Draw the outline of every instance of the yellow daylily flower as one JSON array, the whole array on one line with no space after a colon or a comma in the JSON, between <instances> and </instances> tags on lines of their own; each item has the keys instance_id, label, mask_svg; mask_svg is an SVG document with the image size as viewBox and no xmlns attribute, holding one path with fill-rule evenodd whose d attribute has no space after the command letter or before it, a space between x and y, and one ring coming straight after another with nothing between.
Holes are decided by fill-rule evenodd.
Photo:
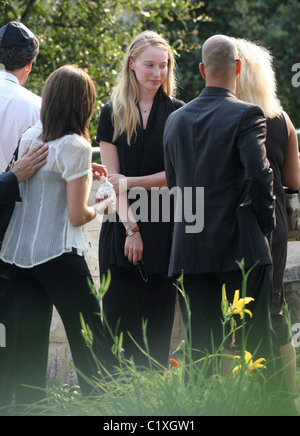
<instances>
[{"instance_id":1,"label":"yellow daylily flower","mask_svg":"<svg viewBox=\"0 0 300 436\"><path fill-rule=\"evenodd\" d=\"M245 354L244 358L247 369L247 370L252 371L256 369L265 368L267 367L261 363L267 360L263 358L258 359L254 362L253 363L252 355L251 353L245 350ZM233 373L242 369L243 365L242 364L235 367L234 368L232 372L234 372ZM235 358L240 359L242 358L239 356L235 356Z\"/></svg>"},{"instance_id":2,"label":"yellow daylily flower","mask_svg":"<svg viewBox=\"0 0 300 436\"><path fill-rule=\"evenodd\" d=\"M240 300L239 296L240 292L241 291L237 290L235 292L233 303L229 305L228 302L226 293L225 284L223 284L222 289L222 302L221 304L223 315L229 317L233 315L239 314L241 319L243 319L244 315L244 313L248 313L250 317L252 317L252 313L249 309L244 309L245 305L251 303L249 302L254 301L254 299L250 297L241 298Z\"/></svg>"},{"instance_id":3,"label":"yellow daylily flower","mask_svg":"<svg viewBox=\"0 0 300 436\"><path fill-rule=\"evenodd\" d=\"M225 284L223 284L222 289L222 296L221 307L224 318L227 316L228 312L228 306L229 306L226 293Z\"/></svg>"},{"instance_id":4,"label":"yellow daylily flower","mask_svg":"<svg viewBox=\"0 0 300 436\"><path fill-rule=\"evenodd\" d=\"M251 303L249 302L254 301L254 299L250 297L247 297L239 299L239 295L240 291L236 289L233 302L231 308L233 311L233 315L238 314L240 315L240 319L243 319L244 313L248 313L252 318L252 312L249 310L244 308L245 305Z\"/></svg>"}]
</instances>

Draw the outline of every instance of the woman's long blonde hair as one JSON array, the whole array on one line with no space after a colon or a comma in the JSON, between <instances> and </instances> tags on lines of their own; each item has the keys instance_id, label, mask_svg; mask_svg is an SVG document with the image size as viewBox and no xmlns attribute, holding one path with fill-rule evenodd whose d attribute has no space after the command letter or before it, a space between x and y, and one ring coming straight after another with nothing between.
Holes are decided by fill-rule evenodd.
<instances>
[{"instance_id":1,"label":"woman's long blonde hair","mask_svg":"<svg viewBox=\"0 0 300 436\"><path fill-rule=\"evenodd\" d=\"M175 92L176 86L176 81L174 73L174 66L175 62L173 53L170 46L167 41L156 33L151 31L145 31L134 38L127 50L124 59L118 82L112 94L111 100L112 100L114 133L113 142L122 134L126 132L128 144L130 144L131 139L136 130L139 120L139 112L137 107L137 103L139 99L139 90L135 73L130 69L129 64L130 59L134 60L147 48L150 46L158 47L167 50L168 54L168 73L166 79L162 85L162 89L169 97Z\"/></svg>"},{"instance_id":2,"label":"woman's long blonde hair","mask_svg":"<svg viewBox=\"0 0 300 436\"><path fill-rule=\"evenodd\" d=\"M236 96L241 100L258 105L263 110L265 117L271 119L281 114L282 108L280 101L277 96L277 86L274 68L273 67L273 57L269 50L259 44L239 38L233 38L238 50L238 55L242 62L241 72L237 80Z\"/></svg>"}]
</instances>

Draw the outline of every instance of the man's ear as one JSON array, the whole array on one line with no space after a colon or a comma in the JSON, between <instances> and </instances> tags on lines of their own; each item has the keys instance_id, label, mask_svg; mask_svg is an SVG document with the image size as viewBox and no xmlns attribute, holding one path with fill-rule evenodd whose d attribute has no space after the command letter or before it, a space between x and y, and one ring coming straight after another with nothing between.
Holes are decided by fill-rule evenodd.
<instances>
[{"instance_id":1,"label":"man's ear","mask_svg":"<svg viewBox=\"0 0 300 436\"><path fill-rule=\"evenodd\" d=\"M199 65L199 69L201 74L204 80L206 78L205 69L205 67L203 63L201 62Z\"/></svg>"},{"instance_id":2,"label":"man's ear","mask_svg":"<svg viewBox=\"0 0 300 436\"><path fill-rule=\"evenodd\" d=\"M241 59L237 59L236 62L236 74L239 75L241 71L241 68L242 64Z\"/></svg>"},{"instance_id":3,"label":"man's ear","mask_svg":"<svg viewBox=\"0 0 300 436\"><path fill-rule=\"evenodd\" d=\"M31 72L32 66L33 61L32 60L23 68L25 69L25 73L28 74Z\"/></svg>"}]
</instances>

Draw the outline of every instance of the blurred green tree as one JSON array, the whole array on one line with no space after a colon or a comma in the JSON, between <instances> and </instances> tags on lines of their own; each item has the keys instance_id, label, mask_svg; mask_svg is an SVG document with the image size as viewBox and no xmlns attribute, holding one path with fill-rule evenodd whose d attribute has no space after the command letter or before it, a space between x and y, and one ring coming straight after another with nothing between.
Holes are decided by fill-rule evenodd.
<instances>
[{"instance_id":1,"label":"blurred green tree","mask_svg":"<svg viewBox=\"0 0 300 436\"><path fill-rule=\"evenodd\" d=\"M40 52L25 86L40 95L46 79L52 71L64 64L74 64L86 70L90 75L95 83L97 94L97 104L91 122L91 138L95 137L99 115L101 107L107 100L114 85L126 47L134 35L146 29L155 30L170 40L175 52L187 50L190 45L199 45L192 28L201 19L198 15L198 6L203 3L189 0L106 0L99 1L85 0L49 0L11 1L3 0L0 5L0 27L13 20L17 20L22 22L38 35L40 42Z\"/></svg>"},{"instance_id":2,"label":"blurred green tree","mask_svg":"<svg viewBox=\"0 0 300 436\"><path fill-rule=\"evenodd\" d=\"M300 63L300 4L298 0L236 0L229 2L226 0L214 0L205 2L204 13L209 16L212 20L203 22L201 27L202 31L200 42L202 44L207 37L217 33L223 33L231 36L243 38L259 42L270 50L274 57L274 63L276 74L278 89L278 93L284 108L291 118L296 127L300 127L300 88L295 86L295 84L300 85L300 79L292 81L295 74L292 70L294 64Z\"/></svg>"},{"instance_id":3,"label":"blurred green tree","mask_svg":"<svg viewBox=\"0 0 300 436\"><path fill-rule=\"evenodd\" d=\"M97 103L91 123L91 138L95 137L100 108L107 100L114 85L126 47L133 36L143 30L148 29L156 31L169 40L176 54L180 98L187 102L196 97L205 85L201 78L198 66L201 59L201 46L207 37L217 33L222 33L258 41L270 49L274 56L278 85L278 92L284 106L295 125L300 127L300 94L297 81L292 80L298 70L292 71L293 65L300 63L300 3L296 0L234 0L230 2L223 0L204 1L196 0L103 0L99 1L85 0L2 0L0 4L0 27L12 20L20 20L36 33L40 40L40 53L25 86L40 95L46 79L53 70L64 64L75 64L84 69L91 75L97 89Z\"/></svg>"}]
</instances>

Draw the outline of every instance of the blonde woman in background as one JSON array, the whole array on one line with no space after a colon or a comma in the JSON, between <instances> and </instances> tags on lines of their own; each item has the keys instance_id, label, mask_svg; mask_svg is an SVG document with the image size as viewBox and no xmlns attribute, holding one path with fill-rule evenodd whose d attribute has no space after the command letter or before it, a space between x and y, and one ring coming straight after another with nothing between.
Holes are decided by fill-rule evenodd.
<instances>
[{"instance_id":1,"label":"blonde woman in background","mask_svg":"<svg viewBox=\"0 0 300 436\"><path fill-rule=\"evenodd\" d=\"M298 189L300 185L300 176L297 133L289 117L283 110L276 92L276 82L272 55L267 49L255 43L242 39L234 39L238 50L238 55L242 62L241 72L238 78L236 96L240 99L260 106L264 113L267 120L267 130L266 143L267 157L273 170L274 180L274 193L276 197L276 225L272 238L273 274L272 325L278 339L281 353L286 370L288 389L294 393L296 368L296 356L290 332L284 318L283 305L285 301L283 281L287 254L288 230L285 200L284 186L294 190Z\"/></svg>"},{"instance_id":2,"label":"blonde woman in background","mask_svg":"<svg viewBox=\"0 0 300 436\"><path fill-rule=\"evenodd\" d=\"M112 330L118 334L124 333L123 345L126 357L133 356L137 364L147 363L128 333L144 348L142 320L147 321L147 337L150 355L163 365L168 366L169 349L173 323L175 300L175 288L168 276L168 268L173 226L170 218L168 222L163 222L160 211L151 206L151 189L167 187L164 164L163 141L163 134L165 122L170 113L181 107L184 103L172 97L176 87L174 72L174 57L170 46L167 41L154 32L145 31L133 39L126 52L118 82L109 101L101 111L96 140L100 142L101 158L109 173L109 179L118 195L117 216L110 217L102 225L100 240L100 274L106 274L109 269L112 277L109 292L105 295L103 303L104 314ZM136 197L134 188L144 188L147 192L145 209L140 211L143 218L132 213ZM157 221L152 220L152 213L160 215ZM125 191L119 190L120 183L126 184Z\"/></svg>"}]
</instances>

